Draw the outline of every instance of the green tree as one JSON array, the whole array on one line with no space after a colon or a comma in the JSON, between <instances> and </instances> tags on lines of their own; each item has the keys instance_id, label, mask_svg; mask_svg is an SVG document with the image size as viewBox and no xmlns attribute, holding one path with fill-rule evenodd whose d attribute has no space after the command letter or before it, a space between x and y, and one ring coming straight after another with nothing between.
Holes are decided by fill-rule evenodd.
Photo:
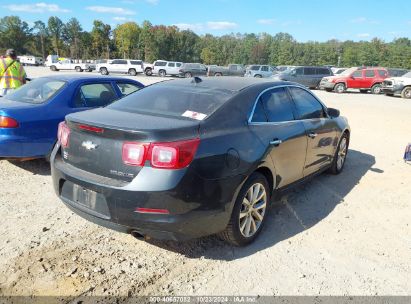
<instances>
[{"instance_id":1,"label":"green tree","mask_svg":"<svg viewBox=\"0 0 411 304\"><path fill-rule=\"evenodd\" d=\"M63 42L62 41L62 35L64 27L64 23L57 17L53 16L48 19L48 31L50 34L52 40L52 44L54 51L57 55L61 56L62 46Z\"/></svg>"},{"instance_id":2,"label":"green tree","mask_svg":"<svg viewBox=\"0 0 411 304\"><path fill-rule=\"evenodd\" d=\"M120 55L124 58L140 58L139 41L140 34L141 30L137 23L133 22L129 22L119 25L115 28L114 33L115 44L118 51Z\"/></svg>"},{"instance_id":3,"label":"green tree","mask_svg":"<svg viewBox=\"0 0 411 304\"><path fill-rule=\"evenodd\" d=\"M15 16L7 16L0 19L0 48L4 50L10 48L14 48L18 54L24 54L27 50L27 44L31 39L31 30L26 22L22 21L19 17Z\"/></svg>"},{"instance_id":4,"label":"green tree","mask_svg":"<svg viewBox=\"0 0 411 304\"><path fill-rule=\"evenodd\" d=\"M95 20L93 23L93 28L91 32L93 51L93 55L97 58L104 57L108 59L110 58L110 54L111 42L110 38L111 32L111 25L105 24L99 20Z\"/></svg>"},{"instance_id":5,"label":"green tree","mask_svg":"<svg viewBox=\"0 0 411 304\"><path fill-rule=\"evenodd\" d=\"M39 20L37 21L36 22L35 20L33 29L34 31L36 36L40 42L41 54L44 61L46 58L46 42L48 34L48 32L47 27L45 23Z\"/></svg>"},{"instance_id":6,"label":"green tree","mask_svg":"<svg viewBox=\"0 0 411 304\"><path fill-rule=\"evenodd\" d=\"M82 30L82 28L79 21L75 18L71 18L66 24L63 31L64 37L69 47L70 52L70 56L73 58L77 58L77 60L80 56L80 38Z\"/></svg>"}]
</instances>

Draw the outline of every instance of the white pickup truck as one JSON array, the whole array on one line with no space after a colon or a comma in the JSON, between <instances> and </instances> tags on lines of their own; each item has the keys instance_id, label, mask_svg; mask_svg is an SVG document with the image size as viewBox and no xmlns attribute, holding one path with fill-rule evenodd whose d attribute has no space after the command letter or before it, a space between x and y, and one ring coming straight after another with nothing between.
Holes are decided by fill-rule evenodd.
<instances>
[{"instance_id":1,"label":"white pickup truck","mask_svg":"<svg viewBox=\"0 0 411 304\"><path fill-rule=\"evenodd\" d=\"M86 71L90 72L94 70L96 68L95 64L87 63L78 63L71 59L66 59L53 63L49 66L52 71L67 70L74 70L78 72Z\"/></svg>"}]
</instances>

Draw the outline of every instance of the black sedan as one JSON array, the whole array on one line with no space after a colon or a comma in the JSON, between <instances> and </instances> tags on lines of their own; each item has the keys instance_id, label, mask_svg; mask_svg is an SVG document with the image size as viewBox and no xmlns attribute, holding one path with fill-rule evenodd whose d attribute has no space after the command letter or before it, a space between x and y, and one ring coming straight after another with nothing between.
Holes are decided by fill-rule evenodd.
<instances>
[{"instance_id":1,"label":"black sedan","mask_svg":"<svg viewBox=\"0 0 411 304\"><path fill-rule=\"evenodd\" d=\"M78 214L101 225L136 236L163 239L184 240L218 233L226 240L235 245L245 245L254 240L260 232L266 219L270 198L273 194L326 170L338 175L343 169L348 149L350 130L346 119L339 116L339 110L328 108L314 95L302 86L288 82L276 82L250 78L196 78L175 80L149 86L107 107L68 115L59 127L59 140L52 153L52 174L56 193L68 207Z\"/></svg>"}]
</instances>

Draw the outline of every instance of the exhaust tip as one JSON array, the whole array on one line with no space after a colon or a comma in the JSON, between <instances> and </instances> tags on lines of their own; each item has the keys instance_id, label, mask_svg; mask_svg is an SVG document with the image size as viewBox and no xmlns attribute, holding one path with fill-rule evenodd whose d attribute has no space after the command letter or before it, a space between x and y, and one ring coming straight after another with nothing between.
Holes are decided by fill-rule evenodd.
<instances>
[{"instance_id":1,"label":"exhaust tip","mask_svg":"<svg viewBox=\"0 0 411 304\"><path fill-rule=\"evenodd\" d=\"M145 236L143 235L139 232L135 230L134 230L130 232L131 235L137 239L140 240L146 241L150 239L150 237L149 236Z\"/></svg>"}]
</instances>

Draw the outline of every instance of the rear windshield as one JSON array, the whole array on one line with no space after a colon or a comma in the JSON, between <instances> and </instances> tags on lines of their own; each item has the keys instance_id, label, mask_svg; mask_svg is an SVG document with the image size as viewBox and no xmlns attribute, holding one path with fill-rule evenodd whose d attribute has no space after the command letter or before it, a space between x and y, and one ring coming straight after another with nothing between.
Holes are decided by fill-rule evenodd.
<instances>
[{"instance_id":1,"label":"rear windshield","mask_svg":"<svg viewBox=\"0 0 411 304\"><path fill-rule=\"evenodd\" d=\"M168 85L167 84L149 86L126 97L108 106L108 108L127 112L136 113L157 115L188 119L194 119L192 114L195 113L199 114L200 120L204 119L215 111L225 103L228 99L232 97L234 93L228 90L203 87L193 84L193 86Z\"/></svg>"},{"instance_id":2,"label":"rear windshield","mask_svg":"<svg viewBox=\"0 0 411 304\"><path fill-rule=\"evenodd\" d=\"M66 82L60 80L45 78L38 78L29 82L18 89L14 93L8 94L5 98L10 100L28 103L39 104L44 103L54 96L64 86Z\"/></svg>"}]
</instances>

